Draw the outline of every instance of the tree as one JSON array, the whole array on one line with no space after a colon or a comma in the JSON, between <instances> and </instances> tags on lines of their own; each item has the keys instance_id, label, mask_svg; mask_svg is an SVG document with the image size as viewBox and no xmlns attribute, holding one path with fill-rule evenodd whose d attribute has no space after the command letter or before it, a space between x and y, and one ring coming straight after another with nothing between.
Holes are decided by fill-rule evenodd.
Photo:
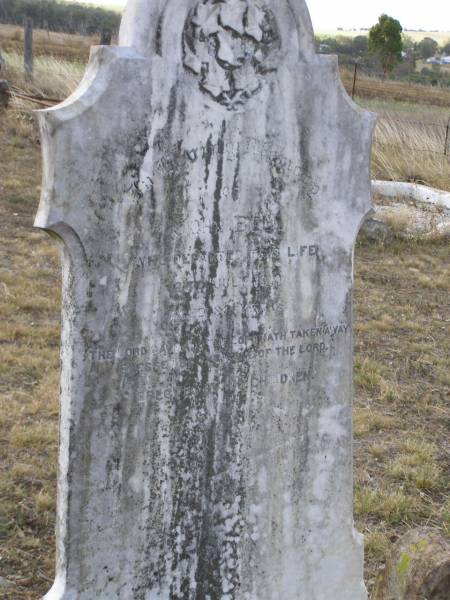
<instances>
[{"instance_id":1,"label":"tree","mask_svg":"<svg viewBox=\"0 0 450 600\"><path fill-rule=\"evenodd\" d=\"M425 37L417 46L418 51L421 58L426 59L436 56L438 52L438 43L433 39L429 37Z\"/></svg>"},{"instance_id":2,"label":"tree","mask_svg":"<svg viewBox=\"0 0 450 600\"><path fill-rule=\"evenodd\" d=\"M385 14L381 15L377 24L370 29L369 34L369 52L377 55L380 59L383 71L384 78L388 72L392 71L397 64L401 61L403 45L402 38L402 26L397 20Z\"/></svg>"},{"instance_id":3,"label":"tree","mask_svg":"<svg viewBox=\"0 0 450 600\"><path fill-rule=\"evenodd\" d=\"M368 40L367 36L361 35L357 35L352 41L352 45L354 49L357 54L362 55L366 54L368 50Z\"/></svg>"},{"instance_id":4,"label":"tree","mask_svg":"<svg viewBox=\"0 0 450 600\"><path fill-rule=\"evenodd\" d=\"M448 41L442 48L442 54L446 56L450 55L450 41Z\"/></svg>"},{"instance_id":5,"label":"tree","mask_svg":"<svg viewBox=\"0 0 450 600\"><path fill-rule=\"evenodd\" d=\"M409 54L411 54L415 52L417 47L417 45L415 41L409 36L405 34L403 36L402 34L403 47L403 51Z\"/></svg>"}]
</instances>

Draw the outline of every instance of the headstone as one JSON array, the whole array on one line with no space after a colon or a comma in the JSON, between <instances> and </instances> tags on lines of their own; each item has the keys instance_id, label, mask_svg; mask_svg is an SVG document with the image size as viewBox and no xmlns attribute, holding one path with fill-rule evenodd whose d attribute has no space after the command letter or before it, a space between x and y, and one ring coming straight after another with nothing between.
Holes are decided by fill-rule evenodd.
<instances>
[{"instance_id":1,"label":"headstone","mask_svg":"<svg viewBox=\"0 0 450 600\"><path fill-rule=\"evenodd\" d=\"M341 84L336 59L315 54L312 28L304 0L135 0L126 8L118 47L94 48L84 82L65 104L40 114L44 156L43 194L35 224L63 239L63 310L59 484L56 581L46 600L178 600L364 600L362 537L352 529L352 282L353 246L361 222L370 209L369 158L374 117L351 103Z\"/></svg>"}]
</instances>

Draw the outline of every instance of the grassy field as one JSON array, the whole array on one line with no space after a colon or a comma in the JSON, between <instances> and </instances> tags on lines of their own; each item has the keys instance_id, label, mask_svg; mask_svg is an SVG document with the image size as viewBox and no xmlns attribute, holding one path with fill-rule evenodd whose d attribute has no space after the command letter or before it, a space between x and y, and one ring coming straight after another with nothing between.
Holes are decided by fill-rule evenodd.
<instances>
[{"instance_id":1,"label":"grassy field","mask_svg":"<svg viewBox=\"0 0 450 600\"><path fill-rule=\"evenodd\" d=\"M450 41L450 31L434 31L430 32L420 31L410 31L406 30L402 33L407 37L411 38L415 42L421 42L425 37L429 37L435 40L440 46ZM328 37L333 38L340 36L353 38L361 35L368 36L368 30L351 29L351 30L336 29L332 30L316 30L315 33L317 37L322 38Z\"/></svg>"},{"instance_id":2,"label":"grassy field","mask_svg":"<svg viewBox=\"0 0 450 600\"><path fill-rule=\"evenodd\" d=\"M62 59L65 61L86 62L89 56L89 50L91 46L99 43L99 37L66 34L57 32L50 32L43 30L35 29L33 35L33 52L36 57L42 56ZM3 52L23 54L23 28L14 25L0 24L0 50Z\"/></svg>"},{"instance_id":3,"label":"grassy field","mask_svg":"<svg viewBox=\"0 0 450 600\"><path fill-rule=\"evenodd\" d=\"M446 128L450 114L450 110L440 106L420 105L404 102L356 98L359 104L378 114L378 123L375 131L372 156L372 178L399 181L411 181L450 191L450 167L449 156L445 156Z\"/></svg>"},{"instance_id":4,"label":"grassy field","mask_svg":"<svg viewBox=\"0 0 450 600\"><path fill-rule=\"evenodd\" d=\"M386 245L370 244L361 239L356 247L355 300L355 516L358 528L366 535L366 580L370 589L391 545L401 533L416 525L430 525L450 534L450 505L449 496L450 450L448 427L450 423L449 322L450 273L448 240L430 239L426 241L400 238ZM14 584L12 588L0 588L1 600L37 600L49 587L53 577L56 458L58 431L60 272L57 244L44 234L31 228L40 192L40 150L36 127L28 105L15 102L10 110L0 112L0 536L0 575ZM428 91L429 104L397 101L386 86L378 98L358 98L359 102L382 116L375 140L373 175L421 179L450 191L450 165L432 151L441 141L433 123L444 124L448 111L433 90ZM42 59L56 62L37 64L34 91L67 94L83 73L83 61L50 57L42 55ZM18 87L30 85L22 79L20 63L8 52L8 78ZM406 144L430 145L426 153L405 150ZM420 131L410 121L424 121L431 126ZM52 77L56 69L67 69L63 78ZM418 88L417 95L422 100L427 93Z\"/></svg>"},{"instance_id":5,"label":"grassy field","mask_svg":"<svg viewBox=\"0 0 450 600\"><path fill-rule=\"evenodd\" d=\"M439 106L446 109L450 115L450 88L435 87L409 83L409 82L390 80L383 81L376 77L370 77L360 72L357 74L356 91L356 95L366 99L385 100L389 100L397 102L407 102L414 105L435 106ZM352 89L354 73L352 69L342 68L341 73L342 79L347 90L350 93Z\"/></svg>"}]
</instances>

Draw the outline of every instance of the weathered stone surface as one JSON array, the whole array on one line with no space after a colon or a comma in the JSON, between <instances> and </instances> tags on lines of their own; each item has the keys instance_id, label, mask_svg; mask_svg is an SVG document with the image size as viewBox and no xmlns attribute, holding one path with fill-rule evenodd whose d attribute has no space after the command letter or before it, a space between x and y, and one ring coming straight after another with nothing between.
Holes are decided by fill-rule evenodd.
<instances>
[{"instance_id":1,"label":"weathered stone surface","mask_svg":"<svg viewBox=\"0 0 450 600\"><path fill-rule=\"evenodd\" d=\"M385 223L377 218L369 217L365 219L361 227L360 233L362 237L371 242L384 242L392 240L394 237L394 233L390 227Z\"/></svg>"},{"instance_id":2,"label":"weathered stone surface","mask_svg":"<svg viewBox=\"0 0 450 600\"><path fill-rule=\"evenodd\" d=\"M138 0L127 6L118 47L93 50L88 72L78 91L61 106L41 113L44 165L43 195L35 224L63 238L63 313L57 576L47 600L191 600L363 600L367 596L362 579L362 538L353 530L351 441L352 335L351 303L353 246L361 221L370 209L369 154L374 118L351 103L341 86L336 59L315 55L311 23L303 0L153 1Z\"/></svg>"},{"instance_id":3,"label":"weathered stone surface","mask_svg":"<svg viewBox=\"0 0 450 600\"><path fill-rule=\"evenodd\" d=\"M14 587L14 583L13 583L5 578L0 576L0 588L10 588Z\"/></svg>"},{"instance_id":4,"label":"weathered stone surface","mask_svg":"<svg viewBox=\"0 0 450 600\"><path fill-rule=\"evenodd\" d=\"M450 544L448 538L444 538L441 533L428 528L419 528L408 532L397 542L387 563L386 568L380 575L375 595L375 600L448 600L450 593Z\"/></svg>"},{"instance_id":5,"label":"weathered stone surface","mask_svg":"<svg viewBox=\"0 0 450 600\"><path fill-rule=\"evenodd\" d=\"M434 205L414 204L407 201L401 202L395 202L387 200L385 204L379 204L376 208L375 216L377 221L384 223L394 234L410 237L414 237L432 235L437 235L441 232L445 232L445 227L450 225L450 209L441 208Z\"/></svg>"}]
</instances>

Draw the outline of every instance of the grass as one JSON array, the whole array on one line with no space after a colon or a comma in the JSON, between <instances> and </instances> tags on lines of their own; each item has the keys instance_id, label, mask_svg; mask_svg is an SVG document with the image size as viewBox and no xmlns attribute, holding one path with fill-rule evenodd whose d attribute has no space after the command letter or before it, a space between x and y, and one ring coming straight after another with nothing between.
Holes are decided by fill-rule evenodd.
<instances>
[{"instance_id":1,"label":"grass","mask_svg":"<svg viewBox=\"0 0 450 600\"><path fill-rule=\"evenodd\" d=\"M442 469L438 463L439 450L436 444L421 440L412 438L405 441L401 446L400 451L397 456L389 461L386 465L386 472L389 477L404 484L409 484L420 490L426 490L431 491L440 488L443 474Z\"/></svg>"},{"instance_id":2,"label":"grass","mask_svg":"<svg viewBox=\"0 0 450 600\"><path fill-rule=\"evenodd\" d=\"M450 382L449 369L448 303L450 285L448 240L399 239L385 246L358 242L355 255L355 514L357 527L364 533L366 546L366 581L371 589L377 572L397 536L413 526L430 525L450 534L450 511L448 475L450 471L448 440ZM0 575L15 583L13 588L2 590L3 600L35 600L48 590L53 577L55 496L58 414L60 282L58 248L45 234L31 229L40 190L40 150L34 121L29 112L15 103L9 111L0 113L0 323L0 546ZM441 119L445 111L437 106L415 106L383 98L376 100L359 100L370 107L382 106L389 127L389 111L407 122L412 114L419 119ZM448 172L437 166L425 168L420 159L404 151L417 174L427 173L428 181L446 186ZM407 164L393 167L395 155L379 161L375 148L374 173L407 177ZM68 87L74 86L83 69L73 61L66 61L74 71ZM20 67L8 58L8 71L19 81ZM51 78L45 85L46 93L57 91ZM44 74L35 79L38 91L44 88ZM383 129L378 130L376 144L381 152Z\"/></svg>"},{"instance_id":3,"label":"grass","mask_svg":"<svg viewBox=\"0 0 450 600\"><path fill-rule=\"evenodd\" d=\"M355 476L355 509L357 525L366 536L366 579L371 584L376 569L386 556L386 550L402 531L415 526L426 524L440 528L450 536L450 524L448 498L450 466L448 440L450 385L447 377L450 345L448 337L450 274L448 270L449 248L447 241L398 240L386 246L359 245L356 250L355 295ZM423 276L439 280L443 272L445 277L438 286L423 285Z\"/></svg>"},{"instance_id":4,"label":"grass","mask_svg":"<svg viewBox=\"0 0 450 600\"><path fill-rule=\"evenodd\" d=\"M428 104L423 104L397 100L377 98L368 99L357 96L356 99L358 103L367 109L377 113L381 117L388 117L398 119L405 121L413 121L432 125L437 124L445 127L450 117L450 106L439 106L433 105L431 100Z\"/></svg>"},{"instance_id":5,"label":"grass","mask_svg":"<svg viewBox=\"0 0 450 600\"><path fill-rule=\"evenodd\" d=\"M49 56L43 56L39 57L34 60L34 75L32 83L25 77L23 69L23 60L20 54L14 53L2 53L7 67L2 72L2 76L18 89L32 95L40 95L44 97L64 100L77 86L81 79L85 70L85 63L63 60ZM19 99L16 99L16 107L23 108L30 106Z\"/></svg>"},{"instance_id":6,"label":"grass","mask_svg":"<svg viewBox=\"0 0 450 600\"><path fill-rule=\"evenodd\" d=\"M1 235L0 258L0 534L0 574L16 584L10 592L2 589L0 595L4 600L19 600L23 598L38 598L49 584L53 567L53 541L58 416L59 322L59 272L57 248L42 234L31 229L40 183L40 162L35 127L30 117L14 111L0 113L0 224Z\"/></svg>"},{"instance_id":7,"label":"grass","mask_svg":"<svg viewBox=\"0 0 450 600\"><path fill-rule=\"evenodd\" d=\"M33 33L33 50L36 57L44 56L71 62L86 62L89 56L89 50L91 46L99 43L98 37L77 35L46 31L46 30L35 29ZM23 55L23 28L15 25L0 24L0 47L3 53L17 53Z\"/></svg>"},{"instance_id":8,"label":"grass","mask_svg":"<svg viewBox=\"0 0 450 600\"><path fill-rule=\"evenodd\" d=\"M444 190L450 191L450 169L449 156L444 155L446 129L444 125L429 125L384 116L379 119L375 133L372 160L372 171L374 179L384 179L396 181L411 181L426 184Z\"/></svg>"}]
</instances>

